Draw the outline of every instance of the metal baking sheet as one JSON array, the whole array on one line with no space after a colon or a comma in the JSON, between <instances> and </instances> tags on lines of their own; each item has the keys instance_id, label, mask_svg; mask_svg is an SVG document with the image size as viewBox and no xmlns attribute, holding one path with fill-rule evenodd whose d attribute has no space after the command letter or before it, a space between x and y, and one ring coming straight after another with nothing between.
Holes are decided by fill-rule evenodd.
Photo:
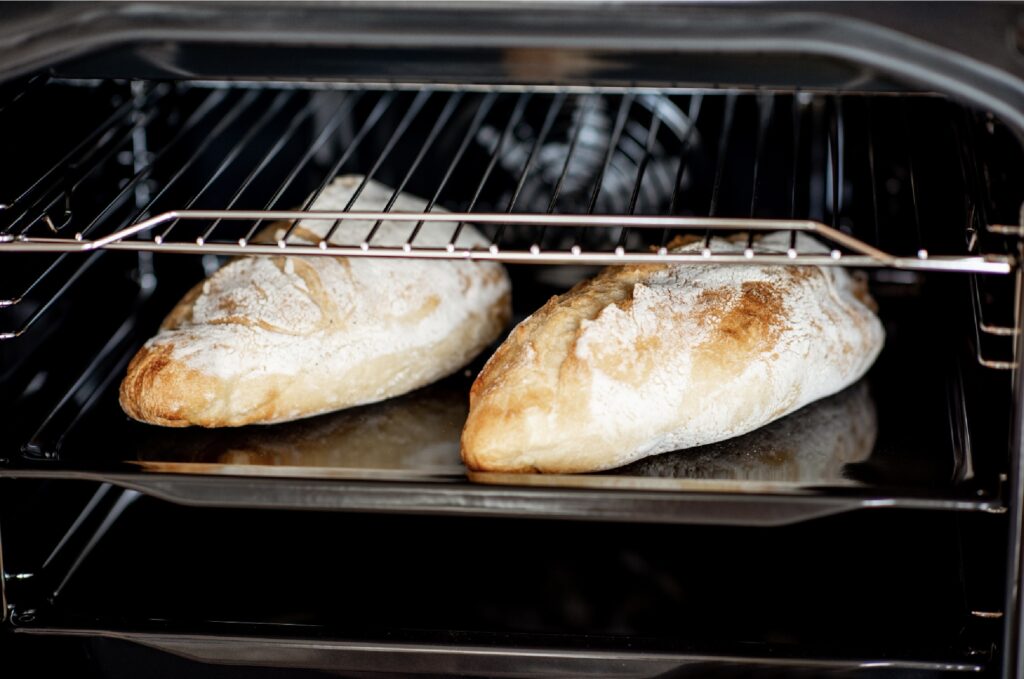
<instances>
[{"instance_id":1,"label":"metal baking sheet","mask_svg":"<svg viewBox=\"0 0 1024 679\"><path fill-rule=\"evenodd\" d=\"M588 640L576 648L510 645L440 644L346 641L320 638L192 634L65 628L18 628L20 634L47 637L71 637L129 642L200 662L240 666L256 666L327 671L388 672L397 675L413 674L509 677L612 677L623 679L668 676L749 676L751 672L783 673L787 676L812 677L827 673L839 676L867 674L873 677L939 676L954 672L984 672L987 664L953 657L935 660L910 658L866 657L800 658L771 654L771 649L757 649L764 653L710 653L697 651L654 652L633 648L594 648L594 640Z\"/></svg>"},{"instance_id":2,"label":"metal baking sheet","mask_svg":"<svg viewBox=\"0 0 1024 679\"><path fill-rule=\"evenodd\" d=\"M39 422L30 416L11 425L26 432L20 449L1 451L0 477L77 479L110 483L182 504L244 507L744 525L780 525L857 509L882 507L991 512L1005 512L998 477L1001 457L994 454L974 455L974 450L996 450L1005 447L1004 407L989 395L1001 392L1003 375L956 367L961 343L942 314L961 287L949 279L935 279L936 292L924 296L906 283L876 283L888 329L886 348L863 382L745 436L694 449L649 457L621 469L583 475L495 474L468 472L459 458L459 438L467 410L469 388L484 359L441 382L396 399L288 424L211 430L161 428L127 419L118 403L117 385L130 357L181 294L178 288L163 288L97 350L73 397L65 398ZM522 309L532 309L569 281L545 282L544 274L565 272L511 268ZM59 342L50 355L61 359ZM43 417L28 407L25 415Z\"/></svg>"},{"instance_id":3,"label":"metal baking sheet","mask_svg":"<svg viewBox=\"0 0 1024 679\"><path fill-rule=\"evenodd\" d=\"M342 479L415 480L466 478L475 483L564 488L592 488L745 493L765 493L815 487L857 487L850 468L869 459L877 439L877 413L867 385L863 382L748 434L705 446L645 458L625 467L594 474L508 474L467 471L459 456L459 438L467 411L465 386L457 379L382 403L283 425L247 427L231 430L157 430L140 442L134 463L146 470L161 473Z\"/></svg>"}]
</instances>

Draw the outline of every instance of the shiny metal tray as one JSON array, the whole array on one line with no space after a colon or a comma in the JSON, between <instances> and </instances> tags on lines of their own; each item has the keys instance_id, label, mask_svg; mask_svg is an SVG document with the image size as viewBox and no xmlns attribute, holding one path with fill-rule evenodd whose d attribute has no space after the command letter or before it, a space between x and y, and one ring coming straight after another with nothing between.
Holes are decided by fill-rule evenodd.
<instances>
[{"instance_id":1,"label":"shiny metal tray","mask_svg":"<svg viewBox=\"0 0 1024 679\"><path fill-rule=\"evenodd\" d=\"M467 471L459 457L459 440L473 373L469 371L398 399L287 424L214 430L159 428L128 421L118 408L113 387L60 443L60 455L47 455L45 437L37 444L42 452L25 455L14 466L0 469L0 476L92 479L187 505L313 509L751 525L780 525L862 508L892 507L1003 512L999 496L976 481L969 449L956 448L941 456L927 445L949 436L932 428L921 433L922 455L908 458L890 430L896 417L904 428L917 426L917 420L877 407L867 380L744 436L701 447L646 458L619 469L579 475L505 474ZM95 452L96 441L109 440L112 431L117 444L107 459ZM888 411L889 423L878 418Z\"/></svg>"}]
</instances>

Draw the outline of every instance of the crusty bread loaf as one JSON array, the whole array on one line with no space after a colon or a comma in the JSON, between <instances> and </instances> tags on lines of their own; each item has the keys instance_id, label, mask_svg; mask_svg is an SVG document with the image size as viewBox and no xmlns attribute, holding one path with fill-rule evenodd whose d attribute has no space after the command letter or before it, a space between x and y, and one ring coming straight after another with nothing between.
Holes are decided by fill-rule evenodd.
<instances>
[{"instance_id":1,"label":"crusty bread loaf","mask_svg":"<svg viewBox=\"0 0 1024 679\"><path fill-rule=\"evenodd\" d=\"M847 271L837 267L666 265L612 266L563 295L554 298L518 326L487 363L471 389L470 411L462 438L462 457L471 470L570 473L612 469L649 455L712 443L746 433L853 383L867 371L882 347L885 334L865 292L860 293ZM787 251L789 233L773 233L761 239L759 248ZM811 237L801 235L798 247L803 252L828 251ZM744 245L715 239L711 248L717 252L742 251ZM701 248L700 243L676 247L680 251Z\"/></svg>"},{"instance_id":2,"label":"crusty bread loaf","mask_svg":"<svg viewBox=\"0 0 1024 679\"><path fill-rule=\"evenodd\" d=\"M848 465L866 461L873 452L877 437L877 414L866 382L862 381L836 394L810 404L800 410L741 436L694 448L651 456L607 473L628 476L778 483L801 485L835 485L854 484L845 471Z\"/></svg>"},{"instance_id":3,"label":"crusty bread loaf","mask_svg":"<svg viewBox=\"0 0 1024 679\"><path fill-rule=\"evenodd\" d=\"M137 420L160 425L218 427L287 421L377 401L410 391L460 369L497 337L510 318L510 282L500 264L445 260L402 260L367 258L281 256L236 258L190 291L166 318L160 330L132 359L119 393L124 411ZM342 210L363 178L347 176L336 179L313 204L313 210ZM383 221L373 240L374 245L401 246L410 234L415 222ZM352 209L382 210L393 190L371 180ZM448 242L456 223L425 223L415 243L439 248ZM337 244L359 244L374 224L344 220L330 240ZM292 237L292 242L318 243L332 225L330 221L303 220ZM422 211L426 202L404 194L393 206L394 211ZM468 224L460 233L458 245L486 245L484 238Z\"/></svg>"}]
</instances>

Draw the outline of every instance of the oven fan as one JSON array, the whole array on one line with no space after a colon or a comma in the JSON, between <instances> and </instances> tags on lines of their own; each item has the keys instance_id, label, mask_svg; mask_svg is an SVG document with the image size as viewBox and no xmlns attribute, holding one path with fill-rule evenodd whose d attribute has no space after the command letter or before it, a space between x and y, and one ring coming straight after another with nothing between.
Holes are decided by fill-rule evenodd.
<instances>
[{"instance_id":1,"label":"oven fan","mask_svg":"<svg viewBox=\"0 0 1024 679\"><path fill-rule=\"evenodd\" d=\"M605 169L605 162L614 133L616 111L605 96L577 95L559 113L543 145L538 149L530 171L514 204L515 212L587 213L595 186L600 181L601 187L591 212L598 214L628 214L638 176L647 153L649 134L656 114L660 121L660 127L650 149L633 212L637 214L667 212L677 180L681 148L700 142L691 117L667 96L651 94L637 97ZM509 178L496 204L499 209L508 208L542 126L541 119L525 119L513 131L499 159L499 164ZM577 229L547 229L543 245L547 249L567 249L579 243ZM503 243L524 247L532 245L538 234L537 227L509 226L503 232ZM585 245L590 248L614 248L619 237L619 229L587 229ZM493 126L483 126L477 134L477 142L491 155L500 141L501 131ZM689 172L685 170L679 181L681 191L689 185ZM630 233L630 243L640 246L641 234L635 230ZM567 168L566 163L574 135L578 138ZM561 187L553 203L552 198L561 179Z\"/></svg>"}]
</instances>

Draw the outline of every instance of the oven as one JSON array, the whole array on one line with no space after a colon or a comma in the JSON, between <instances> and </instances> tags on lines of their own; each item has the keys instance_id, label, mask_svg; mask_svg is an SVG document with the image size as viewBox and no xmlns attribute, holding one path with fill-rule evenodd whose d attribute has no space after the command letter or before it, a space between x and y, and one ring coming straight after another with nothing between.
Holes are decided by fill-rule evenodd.
<instances>
[{"instance_id":1,"label":"oven","mask_svg":"<svg viewBox=\"0 0 1024 679\"><path fill-rule=\"evenodd\" d=\"M509 676L931 676L966 672L1021 677L1021 521L1024 504L1019 367L1024 180L1024 70L1020 7L1009 4L452 3L228 3L14 4L0 29L0 403L0 547L3 663L17 676L52 671L88 676ZM458 456L469 388L494 346L463 370L404 397L293 423L225 429L170 429L133 422L120 409L117 389L130 359L188 288L236 257L285 256L492 261L504 264L512 281L514 323L606 265L843 266L870 288L886 331L885 347L864 380L744 437L592 474L508 474L466 471ZM422 213L309 211L315 197L343 174L424 198ZM298 219L360 220L376 225L353 242L310 244L292 238ZM425 244L418 236L454 222L476 226L487 245ZM402 244L374 242L383 217L416 225ZM791 239L785 252L761 248L761 234L782 231ZM826 245L823 252L801 250L798 233ZM730 238L743 248L717 252L712 237ZM679 236L702 245L682 253L669 246Z\"/></svg>"}]
</instances>

